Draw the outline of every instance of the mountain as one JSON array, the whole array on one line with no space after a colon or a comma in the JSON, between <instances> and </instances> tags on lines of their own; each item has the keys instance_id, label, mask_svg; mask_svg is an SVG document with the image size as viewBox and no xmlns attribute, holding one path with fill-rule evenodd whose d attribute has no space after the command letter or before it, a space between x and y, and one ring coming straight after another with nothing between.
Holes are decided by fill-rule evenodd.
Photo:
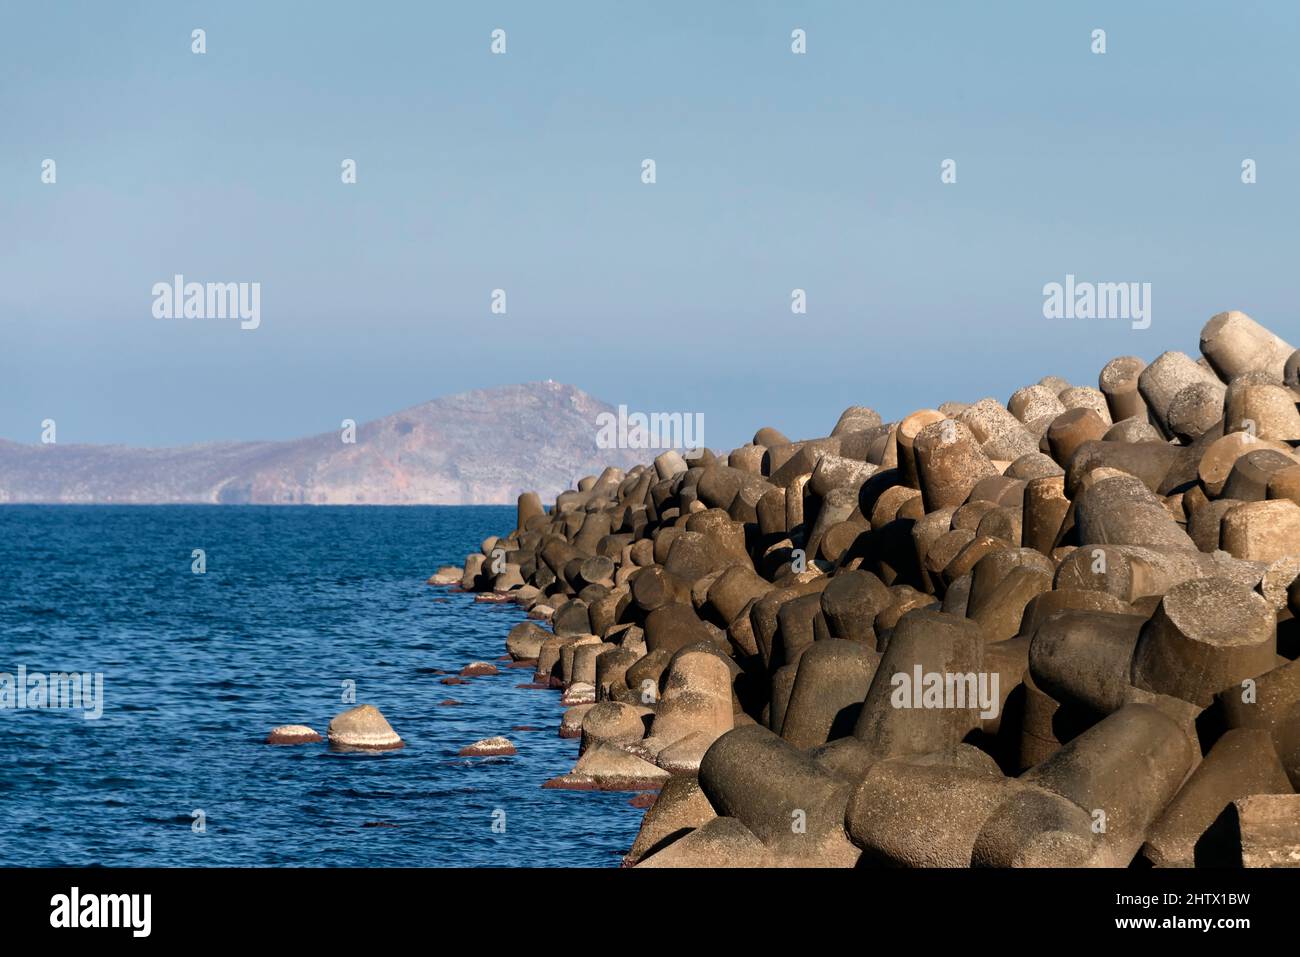
<instances>
[{"instance_id":1,"label":"mountain","mask_svg":"<svg viewBox=\"0 0 1300 957\"><path fill-rule=\"evenodd\" d=\"M467 392L434 400L355 427L355 444L344 443L340 430L289 441L213 443L160 449L97 445L26 445L0 440L0 503L80 503L373 504L511 504L522 490L537 490L545 500L609 464L631 467L655 452L597 448L597 415L615 410L576 388L548 381Z\"/></svg>"}]
</instances>

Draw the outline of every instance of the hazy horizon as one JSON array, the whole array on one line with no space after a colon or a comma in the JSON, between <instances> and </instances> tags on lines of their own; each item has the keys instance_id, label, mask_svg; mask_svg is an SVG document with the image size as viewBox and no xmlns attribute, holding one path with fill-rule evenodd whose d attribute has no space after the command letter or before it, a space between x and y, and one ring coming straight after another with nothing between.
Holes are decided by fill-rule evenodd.
<instances>
[{"instance_id":1,"label":"hazy horizon","mask_svg":"<svg viewBox=\"0 0 1300 957\"><path fill-rule=\"evenodd\" d=\"M870 10L851 3L763 3L734 7L494 4L488 9L393 3L363 12L344 4L10 4L0 16L1 199L8 228L0 242L0 437L30 445L54 418L59 442L150 446L300 438L471 389L552 378L631 410L701 413L710 447L732 448L768 424L795 438L827 434L844 406L870 404L888 420L948 400L1000 399L1050 373L1090 386L1109 357L1196 350L1199 328L1216 311L1238 308L1292 339L1296 299L1290 287L1300 136L1286 118L1300 65L1290 53L1300 8L1182 4L1172 7L923 4ZM1066 279L1152 284L1152 324L1043 318L1043 286ZM153 287L179 274L192 281L260 283L260 325L242 330L237 320L155 319ZM807 290L807 315L791 314L791 290ZM507 292L507 314L490 313L493 289ZM806 30L807 53L792 53L792 30ZM506 30L506 54L491 53L493 30ZM956 183L940 182L944 160L957 161ZM206 53L192 53L192 30L205 29ZM1106 30L1106 53L1091 52L1093 30ZM640 181L645 158L656 160L656 183ZM1241 182L1244 160L1257 163L1257 183ZM340 179L346 159L356 160L356 183ZM41 181L46 159L57 162L55 183Z\"/></svg>"}]
</instances>

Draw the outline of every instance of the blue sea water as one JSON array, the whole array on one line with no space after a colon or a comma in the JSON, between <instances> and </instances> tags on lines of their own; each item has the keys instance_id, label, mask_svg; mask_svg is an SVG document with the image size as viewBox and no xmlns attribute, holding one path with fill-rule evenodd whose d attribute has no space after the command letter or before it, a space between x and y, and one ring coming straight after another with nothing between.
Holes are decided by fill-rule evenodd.
<instances>
[{"instance_id":1,"label":"blue sea water","mask_svg":"<svg viewBox=\"0 0 1300 957\"><path fill-rule=\"evenodd\" d=\"M0 673L103 672L103 715L87 721L80 710L0 709L0 865L67 866L614 866L632 843L643 813L629 805L630 794L541 790L542 782L572 767L577 742L558 738L558 692L517 688L532 670L501 668L501 674L443 686L435 668L454 673L470 660L492 660L503 654L505 633L524 616L515 605L474 604L472 596L427 586L424 581L440 564L459 564L485 537L514 526L514 509L504 507L0 506ZM320 745L268 746L262 740L272 726L303 722L323 733L331 717L345 709L345 682L355 682L356 702L378 705L407 747L386 753L336 753ZM520 752L511 758L462 759L455 753L466 744L497 733L512 738ZM193 549L205 550L206 573L193 573Z\"/></svg>"}]
</instances>

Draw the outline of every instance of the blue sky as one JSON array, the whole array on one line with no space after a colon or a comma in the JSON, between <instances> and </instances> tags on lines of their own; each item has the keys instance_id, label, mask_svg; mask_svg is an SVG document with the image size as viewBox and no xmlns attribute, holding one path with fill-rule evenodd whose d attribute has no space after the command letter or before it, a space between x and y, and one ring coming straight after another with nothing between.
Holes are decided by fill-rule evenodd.
<instances>
[{"instance_id":1,"label":"blue sky","mask_svg":"<svg viewBox=\"0 0 1300 957\"><path fill-rule=\"evenodd\" d=\"M1280 3L371 3L8 3L0 19L0 438L37 442L42 418L57 420L59 441L163 444L312 434L464 389L553 378L638 410L703 412L708 445L734 446L769 424L795 437L826 434L846 404L870 404L890 418L950 399L1000 398L1050 372L1090 386L1108 357L1196 349L1198 329L1213 312L1238 307L1295 341L1300 162L1295 45L1300 6ZM1044 319L1041 287L1070 273L1087 280L1151 282L1153 324L1140 331L1121 321ZM153 319L151 287L179 272L191 280L261 282L262 324ZM807 289L808 315L790 315L791 289ZM489 53L492 29L507 30L507 55ZM507 290L507 315L489 313L493 288ZM358 184L340 183L342 159L358 161ZM808 54L791 54L790 31L807 30ZM1242 159L1258 162L1258 183L1241 184ZM190 52L192 29L207 30L207 54ZM940 183L940 162L956 159L957 183ZM1106 30L1106 55L1090 52L1092 29ZM657 183L640 182L642 159L657 161ZM57 161L57 184L40 182L43 159Z\"/></svg>"}]
</instances>

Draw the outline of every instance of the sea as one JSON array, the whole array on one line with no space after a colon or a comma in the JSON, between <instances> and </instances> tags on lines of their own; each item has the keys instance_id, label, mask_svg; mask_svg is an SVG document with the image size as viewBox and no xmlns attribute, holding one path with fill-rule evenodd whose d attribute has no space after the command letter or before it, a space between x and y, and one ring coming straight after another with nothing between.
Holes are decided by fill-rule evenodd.
<instances>
[{"instance_id":1,"label":"sea","mask_svg":"<svg viewBox=\"0 0 1300 957\"><path fill-rule=\"evenodd\" d=\"M41 506L0 506L0 866L332 866L499 867L618 866L642 821L628 794L542 789L543 782L572 768L578 742L557 736L562 710L557 691L523 688L533 674L500 661L507 631L525 616L515 604L476 604L471 595L425 584L439 565L457 565L487 537L514 527L511 507ZM339 753L322 744L270 746L263 739L275 725L307 724L323 735L332 716L360 702L376 705L405 742L404 749L378 753ZM508 737L519 751L511 757L460 758L459 748L496 734ZM441 681L475 659L495 662L500 674L449 685ZM80 699L48 694L72 674L85 675Z\"/></svg>"}]
</instances>

